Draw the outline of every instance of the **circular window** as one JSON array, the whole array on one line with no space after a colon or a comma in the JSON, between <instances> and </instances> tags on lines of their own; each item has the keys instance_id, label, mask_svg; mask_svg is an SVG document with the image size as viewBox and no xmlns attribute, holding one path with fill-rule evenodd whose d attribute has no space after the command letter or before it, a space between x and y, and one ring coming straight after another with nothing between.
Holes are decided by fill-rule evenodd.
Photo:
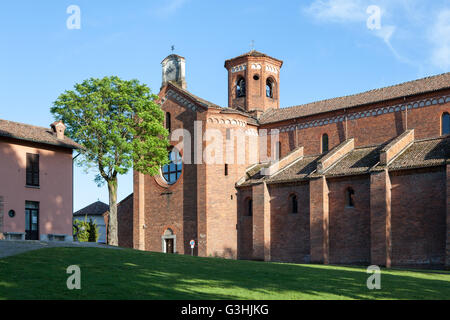
<instances>
[{"instance_id":1,"label":"circular window","mask_svg":"<svg viewBox=\"0 0 450 320\"><path fill-rule=\"evenodd\" d=\"M182 158L178 150L174 148L169 154L169 164L163 166L162 169L162 175L165 181L170 185L174 184L179 178L182 172Z\"/></svg>"},{"instance_id":2,"label":"circular window","mask_svg":"<svg viewBox=\"0 0 450 320\"><path fill-rule=\"evenodd\" d=\"M10 210L8 213L9 217L13 218L14 216L15 218L15 211L14 210Z\"/></svg>"},{"instance_id":3,"label":"circular window","mask_svg":"<svg viewBox=\"0 0 450 320\"><path fill-rule=\"evenodd\" d=\"M254 75L253 79L255 80L259 80L260 79L259 75Z\"/></svg>"}]
</instances>

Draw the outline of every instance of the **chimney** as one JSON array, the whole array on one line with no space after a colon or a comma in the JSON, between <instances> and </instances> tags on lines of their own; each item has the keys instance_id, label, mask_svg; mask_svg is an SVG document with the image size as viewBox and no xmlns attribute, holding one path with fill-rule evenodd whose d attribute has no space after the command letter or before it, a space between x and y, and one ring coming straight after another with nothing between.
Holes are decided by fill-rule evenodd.
<instances>
[{"instance_id":1,"label":"chimney","mask_svg":"<svg viewBox=\"0 0 450 320\"><path fill-rule=\"evenodd\" d=\"M64 134L66 127L62 121L60 120L55 122L50 125L52 130L52 132L56 134L57 139L62 140L64 139Z\"/></svg>"},{"instance_id":2,"label":"chimney","mask_svg":"<svg viewBox=\"0 0 450 320\"><path fill-rule=\"evenodd\" d=\"M187 84L185 78L185 58L175 54L172 54L167 57L161 62L162 68L162 84L161 88L165 86L169 82L175 83L183 89L187 89Z\"/></svg>"}]
</instances>

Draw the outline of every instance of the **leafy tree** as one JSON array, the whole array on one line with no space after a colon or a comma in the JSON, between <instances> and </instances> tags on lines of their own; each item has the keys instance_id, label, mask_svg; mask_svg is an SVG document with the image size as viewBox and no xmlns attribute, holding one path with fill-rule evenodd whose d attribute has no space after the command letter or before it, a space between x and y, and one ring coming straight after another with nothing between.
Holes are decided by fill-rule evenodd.
<instances>
[{"instance_id":1,"label":"leafy tree","mask_svg":"<svg viewBox=\"0 0 450 320\"><path fill-rule=\"evenodd\" d=\"M95 221L94 221L90 218L88 222L87 217L86 215L84 219L85 220L75 220L73 224L73 234L77 236L76 237L77 241L82 242L97 242L100 234L99 233L99 229Z\"/></svg>"},{"instance_id":2,"label":"leafy tree","mask_svg":"<svg viewBox=\"0 0 450 320\"><path fill-rule=\"evenodd\" d=\"M132 167L143 174L158 175L160 166L168 163L168 132L163 125L164 113L156 102L159 97L151 93L150 88L136 80L125 81L117 77L113 76L100 79L92 78L74 86L75 91L66 91L57 98L51 111L56 120L62 120L66 126L66 135L84 147L80 152L82 156L77 159L77 164L85 166L86 170L94 167L99 170L95 180L99 186L106 182L109 190L109 202L108 245L118 245L117 224L117 202L118 174L126 174Z\"/></svg>"}]
</instances>

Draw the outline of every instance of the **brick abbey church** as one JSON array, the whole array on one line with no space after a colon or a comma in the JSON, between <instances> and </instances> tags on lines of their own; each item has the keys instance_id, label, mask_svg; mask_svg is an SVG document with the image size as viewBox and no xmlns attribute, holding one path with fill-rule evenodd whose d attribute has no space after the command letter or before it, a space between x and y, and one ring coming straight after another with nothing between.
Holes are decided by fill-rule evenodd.
<instances>
[{"instance_id":1,"label":"brick abbey church","mask_svg":"<svg viewBox=\"0 0 450 320\"><path fill-rule=\"evenodd\" d=\"M194 151L207 149L208 139L196 141L187 135L173 139L172 163L161 168L161 174L153 177L134 172L134 194L119 209L119 240L128 238L128 244L137 249L191 255L190 239L197 241L193 255L301 263L354 264L389 266L450 266L450 73L443 74L357 94L280 109L279 92L282 61L254 50L224 62L228 75L228 107L221 107L188 92L185 77L185 58L172 54L162 61L163 83L159 95L162 108L166 114L165 123L172 135L181 127L193 135L211 130L222 133L224 145L229 143L238 152L245 153L245 161L236 161L235 156L222 163L183 163L180 158L195 157ZM250 149L263 147L271 154L279 154L279 161L251 157ZM266 145L251 142L263 132L266 139ZM277 131L278 142L271 141ZM240 129L241 135L229 134ZM243 138L246 143L236 143Z\"/></svg>"}]
</instances>

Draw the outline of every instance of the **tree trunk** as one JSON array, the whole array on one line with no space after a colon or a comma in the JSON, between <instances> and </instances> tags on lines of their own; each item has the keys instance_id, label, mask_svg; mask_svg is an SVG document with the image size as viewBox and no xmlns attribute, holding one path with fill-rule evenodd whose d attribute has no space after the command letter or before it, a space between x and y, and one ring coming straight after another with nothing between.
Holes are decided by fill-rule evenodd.
<instances>
[{"instance_id":1,"label":"tree trunk","mask_svg":"<svg viewBox=\"0 0 450 320\"><path fill-rule=\"evenodd\" d=\"M114 246L118 246L118 233L117 210L117 189L118 185L117 182L117 178L113 178L113 180L108 181L109 201L109 209L108 226L108 230L107 234L108 240L107 239L108 244Z\"/></svg>"}]
</instances>

